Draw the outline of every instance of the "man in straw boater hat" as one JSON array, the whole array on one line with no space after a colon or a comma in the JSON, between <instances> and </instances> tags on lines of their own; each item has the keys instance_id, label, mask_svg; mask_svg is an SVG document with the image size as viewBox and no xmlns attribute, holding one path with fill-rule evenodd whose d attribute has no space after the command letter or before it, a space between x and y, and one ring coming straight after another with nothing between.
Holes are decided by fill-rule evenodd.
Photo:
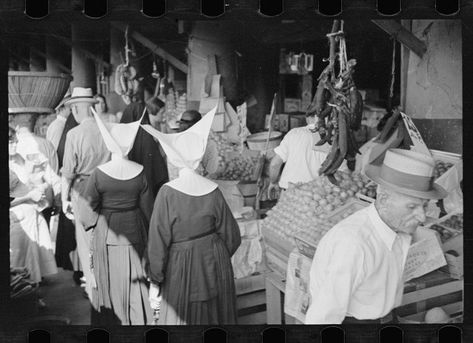
<instances>
[{"instance_id":1,"label":"man in straw boater hat","mask_svg":"<svg viewBox=\"0 0 473 343\"><path fill-rule=\"evenodd\" d=\"M61 101L55 108L56 113L56 117L49 125L46 132L46 139L53 144L54 147L57 151L62 133L64 130L67 119L70 115L71 111L69 106L65 106L65 103L72 95L68 92Z\"/></svg>"},{"instance_id":2,"label":"man in straw boater hat","mask_svg":"<svg viewBox=\"0 0 473 343\"><path fill-rule=\"evenodd\" d=\"M412 237L418 226L426 220L426 207L430 199L440 199L446 197L446 192L433 182L435 162L430 156L407 150L391 149L386 152L384 160L380 166L369 165L365 168L367 176L378 184L377 197L374 203L344 219L327 232L318 245L312 264L310 274L310 290L311 302L306 315L306 324L322 324L383 323L395 321L397 317L391 312L401 304L404 286L403 277L404 266Z\"/></svg>"},{"instance_id":3,"label":"man in straw boater hat","mask_svg":"<svg viewBox=\"0 0 473 343\"><path fill-rule=\"evenodd\" d=\"M83 201L82 196L86 181L90 175L98 166L107 162L110 158L110 154L104 142L96 122L90 110L91 106L97 102L93 97L92 89L88 88L75 87L70 98L65 102L65 106L70 106L72 114L79 125L75 127L68 132L66 137L63 164L61 169L62 187L62 208L67 217L73 218L73 213L78 213L78 205L80 201ZM91 272L89 256L90 233L85 231L81 221L75 218L75 235L80 263L85 279L85 290L91 298L91 287L94 280Z\"/></svg>"},{"instance_id":4,"label":"man in straw boater hat","mask_svg":"<svg viewBox=\"0 0 473 343\"><path fill-rule=\"evenodd\" d=\"M77 285L81 283L82 272L76 248L75 231L74 222L65 216L64 212L60 210L58 218L58 225L56 239L55 256L58 267L68 270L73 270L73 278ZM64 104L72 96L69 90L55 109L56 113L56 119L49 124L46 134L46 139L52 143L57 152L59 170L62 167L65 146L65 142L68 131L77 126L78 124L71 113L71 107Z\"/></svg>"}]
</instances>

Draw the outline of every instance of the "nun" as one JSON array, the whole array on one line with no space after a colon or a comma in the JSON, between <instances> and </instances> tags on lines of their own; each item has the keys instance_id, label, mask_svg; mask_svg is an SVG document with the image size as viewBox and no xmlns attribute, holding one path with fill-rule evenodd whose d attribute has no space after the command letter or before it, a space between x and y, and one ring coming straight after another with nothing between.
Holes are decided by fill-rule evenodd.
<instances>
[{"instance_id":1,"label":"nun","mask_svg":"<svg viewBox=\"0 0 473 343\"><path fill-rule=\"evenodd\" d=\"M110 123L104 124L97 113L92 110L103 139L112 156L110 161L99 166L90 176L85 187L84 197L89 206L82 206L80 218L87 229L94 227L91 249L91 267L95 280L92 299L94 310L92 314L92 323L96 325L147 325L153 323L153 313L148 300L148 284L146 272L146 254L147 230L152 210L153 197L146 180L142 165L128 160L127 156L133 144L140 125L140 120L126 124Z\"/></svg>"},{"instance_id":2,"label":"nun","mask_svg":"<svg viewBox=\"0 0 473 343\"><path fill-rule=\"evenodd\" d=\"M213 109L197 123L184 132L172 134L163 134L149 125L141 125L145 130L159 140L170 162L179 169L179 177L163 185L156 198L149 228L148 248L150 287L150 302L152 306L159 301L160 309L158 325L208 325L237 324L237 314L235 287L231 259L241 242L240 230L217 184L200 175L196 171L205 152L209 133L216 109Z\"/></svg>"}]
</instances>

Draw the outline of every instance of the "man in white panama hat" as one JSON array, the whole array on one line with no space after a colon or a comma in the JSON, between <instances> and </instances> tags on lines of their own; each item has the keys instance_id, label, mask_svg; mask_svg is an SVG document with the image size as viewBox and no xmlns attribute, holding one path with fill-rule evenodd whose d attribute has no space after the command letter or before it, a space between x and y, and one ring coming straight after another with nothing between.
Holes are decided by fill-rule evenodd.
<instances>
[{"instance_id":1,"label":"man in white panama hat","mask_svg":"<svg viewBox=\"0 0 473 343\"><path fill-rule=\"evenodd\" d=\"M446 192L433 181L435 163L430 156L406 150L392 149L387 151L381 166L366 166L366 175L378 184L377 197L375 203L351 215L334 226L319 242L312 264L310 274L310 289L311 303L306 314L306 324L331 324L386 323L395 320L392 310L401 304L404 286L403 277L404 266L412 237L418 226L426 220L425 210L429 200L446 197Z\"/></svg>"},{"instance_id":2,"label":"man in white panama hat","mask_svg":"<svg viewBox=\"0 0 473 343\"><path fill-rule=\"evenodd\" d=\"M65 106L65 102L71 97L70 92L64 96L64 97L59 104L55 107L56 114L56 118L49 125L46 132L46 139L53 144L54 147L57 151L62 133L65 127L66 121L70 114L71 110L69 106Z\"/></svg>"},{"instance_id":3,"label":"man in white panama hat","mask_svg":"<svg viewBox=\"0 0 473 343\"><path fill-rule=\"evenodd\" d=\"M78 213L78 205L80 201L83 201L82 196L87 178L98 166L107 162L110 158L110 154L104 142L96 122L89 108L98 101L93 98L92 89L88 88L75 87L72 92L71 97L64 102L65 106L69 106L75 119L80 124L68 132L66 138L63 165L61 169L62 187L62 208L67 217L72 218L73 213ZM90 233L85 231L79 219L75 218L76 238L78 255L86 282L85 289L90 298L93 279L90 267L89 253Z\"/></svg>"}]
</instances>

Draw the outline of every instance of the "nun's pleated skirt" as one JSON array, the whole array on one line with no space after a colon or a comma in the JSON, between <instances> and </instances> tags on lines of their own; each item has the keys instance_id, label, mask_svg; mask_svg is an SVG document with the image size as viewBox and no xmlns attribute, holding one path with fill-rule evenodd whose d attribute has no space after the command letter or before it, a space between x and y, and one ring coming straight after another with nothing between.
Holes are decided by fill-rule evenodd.
<instances>
[{"instance_id":1,"label":"nun's pleated skirt","mask_svg":"<svg viewBox=\"0 0 473 343\"><path fill-rule=\"evenodd\" d=\"M162 284L162 300L158 325L231 325L237 323L236 296L233 271L229 254L224 243L217 234L211 234L194 240L178 243L173 243L170 247L164 282Z\"/></svg>"}]
</instances>

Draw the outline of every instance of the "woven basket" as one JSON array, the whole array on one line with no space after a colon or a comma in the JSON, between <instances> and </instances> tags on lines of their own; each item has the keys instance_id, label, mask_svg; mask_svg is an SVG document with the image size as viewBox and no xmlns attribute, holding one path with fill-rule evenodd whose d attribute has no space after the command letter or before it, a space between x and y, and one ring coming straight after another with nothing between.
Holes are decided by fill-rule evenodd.
<instances>
[{"instance_id":1,"label":"woven basket","mask_svg":"<svg viewBox=\"0 0 473 343\"><path fill-rule=\"evenodd\" d=\"M54 109L63 98L66 93L72 78L69 74L52 74L45 72L34 72L8 71L8 78L9 106L9 113L54 113Z\"/></svg>"}]
</instances>

